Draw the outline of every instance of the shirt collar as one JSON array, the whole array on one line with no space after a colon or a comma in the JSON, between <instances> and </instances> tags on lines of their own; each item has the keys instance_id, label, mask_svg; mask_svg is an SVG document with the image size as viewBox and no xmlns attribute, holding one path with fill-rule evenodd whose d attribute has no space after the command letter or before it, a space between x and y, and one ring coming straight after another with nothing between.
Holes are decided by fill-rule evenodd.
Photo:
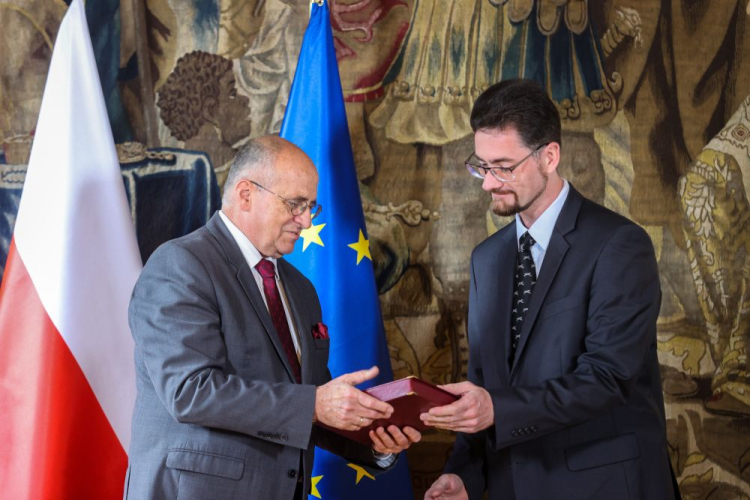
<instances>
[{"instance_id":1,"label":"shirt collar","mask_svg":"<svg viewBox=\"0 0 750 500\"><path fill-rule=\"evenodd\" d=\"M517 242L526 231L529 232L536 243L544 250L548 249L549 242L557 220L569 192L569 184L567 180L563 179L563 187L557 197L528 230L524 225L518 213L516 215Z\"/></svg>"},{"instance_id":2,"label":"shirt collar","mask_svg":"<svg viewBox=\"0 0 750 500\"><path fill-rule=\"evenodd\" d=\"M238 227L221 211L219 211L219 215L233 238L237 243L247 263L253 269L264 258L256 248ZM272 262L277 275L278 277L277 263L275 258L267 257L266 259Z\"/></svg>"}]
</instances>

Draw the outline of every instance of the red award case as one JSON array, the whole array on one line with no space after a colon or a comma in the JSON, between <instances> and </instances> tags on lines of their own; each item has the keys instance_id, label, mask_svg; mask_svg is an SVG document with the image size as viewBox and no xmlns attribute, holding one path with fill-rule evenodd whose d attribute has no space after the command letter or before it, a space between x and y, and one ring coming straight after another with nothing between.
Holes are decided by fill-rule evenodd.
<instances>
[{"instance_id":1,"label":"red award case","mask_svg":"<svg viewBox=\"0 0 750 500\"><path fill-rule=\"evenodd\" d=\"M373 387L364 391L368 394L391 405L394 411L389 419L376 420L368 426L356 431L350 431L333 428L319 423L318 425L356 441L368 445L373 444L369 436L369 431L382 427L386 428L390 425L395 425L400 428L408 426L416 429L422 432L430 428L420 420L419 415L434 407L447 405L460 398L430 383L410 375L410 377L405 378Z\"/></svg>"}]
</instances>

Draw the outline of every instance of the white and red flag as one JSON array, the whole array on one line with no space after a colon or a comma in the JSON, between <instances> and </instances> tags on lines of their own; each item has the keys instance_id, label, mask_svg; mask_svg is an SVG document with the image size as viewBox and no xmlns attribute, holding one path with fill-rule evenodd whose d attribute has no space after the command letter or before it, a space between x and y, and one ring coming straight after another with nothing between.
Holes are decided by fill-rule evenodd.
<instances>
[{"instance_id":1,"label":"white and red flag","mask_svg":"<svg viewBox=\"0 0 750 500\"><path fill-rule=\"evenodd\" d=\"M135 396L133 345L127 322L129 296L142 267L97 70L82 1L73 0L61 24L53 52L24 187L0 292L0 499L25 500L70 499L121 499L130 437L130 419Z\"/></svg>"}]
</instances>

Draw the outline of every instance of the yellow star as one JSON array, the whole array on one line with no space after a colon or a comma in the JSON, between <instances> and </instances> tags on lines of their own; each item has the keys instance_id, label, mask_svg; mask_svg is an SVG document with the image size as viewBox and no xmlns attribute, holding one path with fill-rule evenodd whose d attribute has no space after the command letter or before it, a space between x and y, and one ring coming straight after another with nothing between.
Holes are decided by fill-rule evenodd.
<instances>
[{"instance_id":1,"label":"yellow star","mask_svg":"<svg viewBox=\"0 0 750 500\"><path fill-rule=\"evenodd\" d=\"M304 241L303 246L303 253L311 243L315 243L321 246L324 246L323 242L320 237L320 233L322 229L326 226L325 222L324 224L316 225L312 224L310 228L303 229L300 234Z\"/></svg>"},{"instance_id":2,"label":"yellow star","mask_svg":"<svg viewBox=\"0 0 750 500\"><path fill-rule=\"evenodd\" d=\"M359 233L359 238L358 242L350 244L347 246L358 252L357 253L357 263L358 265L365 256L372 261L369 245L369 240L365 239L362 231L360 228Z\"/></svg>"},{"instance_id":3,"label":"yellow star","mask_svg":"<svg viewBox=\"0 0 750 500\"><path fill-rule=\"evenodd\" d=\"M317 485L324 476L322 475L320 476L316 476L311 478L311 491L310 495L320 499L321 497L319 492L317 488Z\"/></svg>"},{"instance_id":4,"label":"yellow star","mask_svg":"<svg viewBox=\"0 0 750 500\"><path fill-rule=\"evenodd\" d=\"M363 468L355 464L349 463L348 462L347 466L353 469L357 472L357 475L355 484L358 484L363 477L367 477L373 480L375 480L374 476L372 475Z\"/></svg>"}]
</instances>

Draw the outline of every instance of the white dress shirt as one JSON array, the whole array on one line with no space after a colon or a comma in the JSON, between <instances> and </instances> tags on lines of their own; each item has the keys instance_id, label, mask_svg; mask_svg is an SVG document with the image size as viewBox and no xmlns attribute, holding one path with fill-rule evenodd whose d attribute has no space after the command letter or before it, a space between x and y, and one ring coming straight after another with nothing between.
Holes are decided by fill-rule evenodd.
<instances>
[{"instance_id":1,"label":"white dress shirt","mask_svg":"<svg viewBox=\"0 0 750 500\"><path fill-rule=\"evenodd\" d=\"M263 278L255 266L264 258L245 235L241 231L222 211L219 211L219 216L240 248L242 253L250 268L266 307L268 307L263 286ZM299 340L294 323L290 319L291 317L284 287L279 276L277 266L277 259L268 257L266 259L273 263L276 277L276 283L279 290L294 346L298 358L301 363L301 352Z\"/></svg>"},{"instance_id":2,"label":"white dress shirt","mask_svg":"<svg viewBox=\"0 0 750 500\"><path fill-rule=\"evenodd\" d=\"M223 212L219 210L219 215L221 219L238 245L244 257L251 269L264 301L268 308L263 286L263 278L255 267L260 260L264 258L249 240ZM280 293L295 349L299 360L301 351L297 334L293 321L289 321L290 315L288 304L283 285L279 277L278 272L276 259L268 257L266 258L273 263L276 274L276 280ZM395 454L383 454L376 452L373 448L373 454L378 465L385 468L391 465L396 458Z\"/></svg>"}]
</instances>

